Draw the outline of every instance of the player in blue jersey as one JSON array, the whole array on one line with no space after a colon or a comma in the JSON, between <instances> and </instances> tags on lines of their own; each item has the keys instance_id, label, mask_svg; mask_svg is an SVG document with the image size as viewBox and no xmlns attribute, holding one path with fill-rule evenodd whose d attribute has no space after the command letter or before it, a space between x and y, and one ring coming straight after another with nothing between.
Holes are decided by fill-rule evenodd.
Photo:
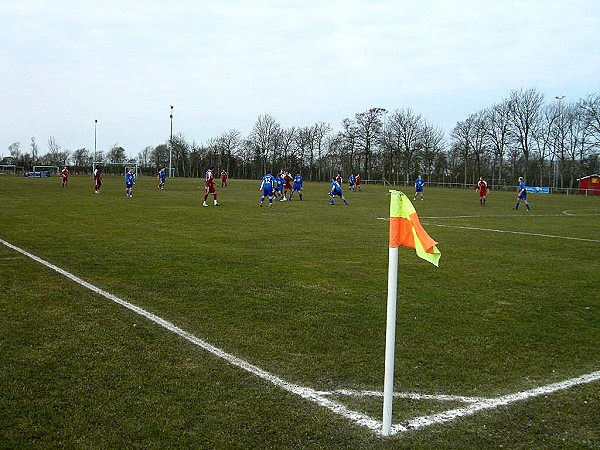
<instances>
[{"instance_id":1,"label":"player in blue jersey","mask_svg":"<svg viewBox=\"0 0 600 450\"><path fill-rule=\"evenodd\" d=\"M274 197L281 200L282 196L283 180L280 172L277 176L274 176L274 183L273 187L274 193Z\"/></svg>"},{"instance_id":2,"label":"player in blue jersey","mask_svg":"<svg viewBox=\"0 0 600 450\"><path fill-rule=\"evenodd\" d=\"M416 200L417 197L420 193L421 200L424 200L424 188L425 182L421 176L419 174L415 182L415 194L413 200Z\"/></svg>"},{"instance_id":3,"label":"player in blue jersey","mask_svg":"<svg viewBox=\"0 0 600 450\"><path fill-rule=\"evenodd\" d=\"M350 174L348 178L349 188L350 191L355 191L355 176L352 174Z\"/></svg>"},{"instance_id":4,"label":"player in blue jersey","mask_svg":"<svg viewBox=\"0 0 600 450\"><path fill-rule=\"evenodd\" d=\"M518 211L519 205L522 201L525 203L526 209L528 211L530 211L530 205L527 201L527 195L526 184L523 178L524 177L519 177L518 180L517 201L515 206L514 209Z\"/></svg>"},{"instance_id":5,"label":"player in blue jersey","mask_svg":"<svg viewBox=\"0 0 600 450\"><path fill-rule=\"evenodd\" d=\"M338 196L342 199L345 205L349 204L345 197L343 196L341 184L335 179L335 178L331 180L331 187L329 193L330 201L330 205L335 205L334 201L334 197Z\"/></svg>"},{"instance_id":6,"label":"player in blue jersey","mask_svg":"<svg viewBox=\"0 0 600 450\"><path fill-rule=\"evenodd\" d=\"M291 201L292 199L293 193L297 191L299 193L299 197L302 202L303 198L303 194L302 190L303 178L300 173L299 171L294 178L293 180L293 184L291 192L289 196L289 200Z\"/></svg>"},{"instance_id":7,"label":"player in blue jersey","mask_svg":"<svg viewBox=\"0 0 600 450\"><path fill-rule=\"evenodd\" d=\"M273 193L276 182L275 177L271 174L271 170L268 170L266 174L263 176L259 190L263 191L260 202L259 206L262 207L265 197L269 196L268 197L269 201L269 206L272 206L273 202Z\"/></svg>"},{"instance_id":8,"label":"player in blue jersey","mask_svg":"<svg viewBox=\"0 0 600 450\"><path fill-rule=\"evenodd\" d=\"M134 183L134 175L131 168L128 168L126 173L125 176L126 190L126 194L128 197L132 197L133 193L132 191Z\"/></svg>"},{"instance_id":9,"label":"player in blue jersey","mask_svg":"<svg viewBox=\"0 0 600 450\"><path fill-rule=\"evenodd\" d=\"M166 181L166 171L165 167L162 167L158 174L158 182L159 180L158 188L162 190L164 190L165 185Z\"/></svg>"}]
</instances>

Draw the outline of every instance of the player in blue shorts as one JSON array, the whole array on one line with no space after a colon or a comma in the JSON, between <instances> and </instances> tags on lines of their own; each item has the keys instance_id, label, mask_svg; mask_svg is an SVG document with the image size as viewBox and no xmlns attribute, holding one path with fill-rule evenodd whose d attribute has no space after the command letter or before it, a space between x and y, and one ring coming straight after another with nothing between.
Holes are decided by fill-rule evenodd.
<instances>
[{"instance_id":1,"label":"player in blue shorts","mask_svg":"<svg viewBox=\"0 0 600 450\"><path fill-rule=\"evenodd\" d=\"M355 191L355 176L352 174L350 174L348 178L349 188L350 191Z\"/></svg>"},{"instance_id":2,"label":"player in blue shorts","mask_svg":"<svg viewBox=\"0 0 600 450\"><path fill-rule=\"evenodd\" d=\"M134 175L131 168L128 168L126 173L125 175L126 191L126 195L131 198L133 194L132 191L134 183Z\"/></svg>"},{"instance_id":3,"label":"player in blue shorts","mask_svg":"<svg viewBox=\"0 0 600 450\"><path fill-rule=\"evenodd\" d=\"M165 167L162 167L158 174L158 178L159 182L158 187L159 189L164 190L165 185L166 181L166 171Z\"/></svg>"},{"instance_id":4,"label":"player in blue shorts","mask_svg":"<svg viewBox=\"0 0 600 450\"><path fill-rule=\"evenodd\" d=\"M259 206L262 207L264 199L268 196L269 200L269 206L272 206L273 200L273 191L275 183L276 183L275 178L271 173L271 170L268 170L266 174L263 176L259 190L263 191Z\"/></svg>"},{"instance_id":5,"label":"player in blue shorts","mask_svg":"<svg viewBox=\"0 0 600 450\"><path fill-rule=\"evenodd\" d=\"M528 211L530 211L530 205L527 201L527 195L526 184L523 178L524 177L519 177L518 180L518 184L519 184L517 192L517 201L514 209L518 211L519 205L522 201L525 203L526 209Z\"/></svg>"},{"instance_id":6,"label":"player in blue shorts","mask_svg":"<svg viewBox=\"0 0 600 450\"><path fill-rule=\"evenodd\" d=\"M291 201L292 199L293 193L297 191L299 193L299 197L302 202L303 198L303 194L302 190L303 178L300 173L299 171L294 178L293 183L292 190L289 196L289 200Z\"/></svg>"},{"instance_id":7,"label":"player in blue shorts","mask_svg":"<svg viewBox=\"0 0 600 450\"><path fill-rule=\"evenodd\" d=\"M417 197L420 193L421 200L424 200L424 192L423 194L425 182L422 177L419 174L415 182L415 194L413 200L416 200Z\"/></svg>"},{"instance_id":8,"label":"player in blue shorts","mask_svg":"<svg viewBox=\"0 0 600 450\"><path fill-rule=\"evenodd\" d=\"M278 199L282 198L283 179L280 172L277 176L274 176L274 181L275 179L273 190L274 188L274 197Z\"/></svg>"},{"instance_id":9,"label":"player in blue shorts","mask_svg":"<svg viewBox=\"0 0 600 450\"><path fill-rule=\"evenodd\" d=\"M330 200L330 205L335 205L334 201L334 197L336 196L340 197L343 201L345 205L349 204L346 199L343 195L342 190L342 188L340 184L336 179L332 179L331 182L331 186L329 194Z\"/></svg>"}]
</instances>

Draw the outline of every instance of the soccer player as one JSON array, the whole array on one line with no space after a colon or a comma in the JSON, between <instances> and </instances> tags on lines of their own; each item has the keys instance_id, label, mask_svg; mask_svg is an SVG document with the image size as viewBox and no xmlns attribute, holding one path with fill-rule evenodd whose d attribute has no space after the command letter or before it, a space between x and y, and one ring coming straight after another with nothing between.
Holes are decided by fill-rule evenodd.
<instances>
[{"instance_id":1,"label":"soccer player","mask_svg":"<svg viewBox=\"0 0 600 450\"><path fill-rule=\"evenodd\" d=\"M355 185L357 190L360 191L361 191L361 181L360 174L357 174L355 177Z\"/></svg>"},{"instance_id":2,"label":"soccer player","mask_svg":"<svg viewBox=\"0 0 600 450\"><path fill-rule=\"evenodd\" d=\"M276 182L275 177L271 174L271 170L268 170L266 174L263 176L259 190L263 191L260 202L259 206L262 207L264 200L268 195L269 203L270 208L273 203L273 189Z\"/></svg>"},{"instance_id":3,"label":"soccer player","mask_svg":"<svg viewBox=\"0 0 600 450\"><path fill-rule=\"evenodd\" d=\"M352 174L350 174L348 180L349 186L349 190L351 191L355 191L355 176Z\"/></svg>"},{"instance_id":4,"label":"soccer player","mask_svg":"<svg viewBox=\"0 0 600 450\"><path fill-rule=\"evenodd\" d=\"M61 170L62 186L63 188L67 187L68 183L68 175L69 173L67 168L66 166Z\"/></svg>"},{"instance_id":5,"label":"soccer player","mask_svg":"<svg viewBox=\"0 0 600 450\"><path fill-rule=\"evenodd\" d=\"M93 171L94 185L95 193L99 195L100 191L102 183L102 178L101 171L100 167L98 167Z\"/></svg>"},{"instance_id":6,"label":"soccer player","mask_svg":"<svg viewBox=\"0 0 600 450\"><path fill-rule=\"evenodd\" d=\"M277 176L274 176L274 186L273 184L274 191L274 195L275 197L280 199L280 201L284 201L282 198L282 193L283 181L282 174L278 172Z\"/></svg>"},{"instance_id":7,"label":"soccer player","mask_svg":"<svg viewBox=\"0 0 600 450\"><path fill-rule=\"evenodd\" d=\"M414 201L417 197L420 193L421 200L424 200L424 188L425 182L421 176L419 174L415 182L415 194L413 200Z\"/></svg>"},{"instance_id":8,"label":"soccer player","mask_svg":"<svg viewBox=\"0 0 600 450\"><path fill-rule=\"evenodd\" d=\"M221 187L223 188L228 186L228 173L223 169L220 176L221 178Z\"/></svg>"},{"instance_id":9,"label":"soccer player","mask_svg":"<svg viewBox=\"0 0 600 450\"><path fill-rule=\"evenodd\" d=\"M133 193L132 191L134 183L134 175L131 168L128 168L126 174L125 173L126 194L128 197L132 197Z\"/></svg>"},{"instance_id":10,"label":"soccer player","mask_svg":"<svg viewBox=\"0 0 600 450\"><path fill-rule=\"evenodd\" d=\"M514 209L518 211L519 205L522 201L525 203L526 209L529 213L530 209L530 205L527 201L527 197L526 184L522 176L518 178L517 200L516 204L514 208Z\"/></svg>"},{"instance_id":11,"label":"soccer player","mask_svg":"<svg viewBox=\"0 0 600 450\"><path fill-rule=\"evenodd\" d=\"M287 196L289 191L291 193L293 188L291 183L293 179L293 178L290 173L286 171L282 171L283 196L283 197L282 201L286 201L288 200Z\"/></svg>"},{"instance_id":12,"label":"soccer player","mask_svg":"<svg viewBox=\"0 0 600 450\"><path fill-rule=\"evenodd\" d=\"M336 181L341 185L342 185L343 180L340 173L338 173L335 178Z\"/></svg>"},{"instance_id":13,"label":"soccer player","mask_svg":"<svg viewBox=\"0 0 600 450\"><path fill-rule=\"evenodd\" d=\"M202 206L207 207L209 206L206 202L209 194L213 195L214 206L219 206L217 199L217 195L216 190L214 184L214 166L211 166L205 173L205 193L203 198L203 202Z\"/></svg>"},{"instance_id":14,"label":"soccer player","mask_svg":"<svg viewBox=\"0 0 600 450\"><path fill-rule=\"evenodd\" d=\"M349 204L345 197L343 196L341 184L334 178L331 182L331 188L329 193L330 201L330 205L335 205L334 200L334 196L339 196L343 201L345 205L349 205Z\"/></svg>"},{"instance_id":15,"label":"soccer player","mask_svg":"<svg viewBox=\"0 0 600 450\"><path fill-rule=\"evenodd\" d=\"M486 196L488 192L488 187L486 181L481 177L480 176L476 189L479 193L479 196L480 206L485 206L486 202Z\"/></svg>"},{"instance_id":16,"label":"soccer player","mask_svg":"<svg viewBox=\"0 0 600 450\"><path fill-rule=\"evenodd\" d=\"M303 178L300 173L299 171L294 178L294 181L291 193L290 194L289 199L291 202L293 194L293 193L297 191L299 193L299 197L302 202L303 198L303 194L302 190Z\"/></svg>"},{"instance_id":17,"label":"soccer player","mask_svg":"<svg viewBox=\"0 0 600 450\"><path fill-rule=\"evenodd\" d=\"M159 180L158 187L159 189L164 190L165 185L166 181L166 171L165 167L162 167L160 171L158 173L158 182Z\"/></svg>"}]
</instances>

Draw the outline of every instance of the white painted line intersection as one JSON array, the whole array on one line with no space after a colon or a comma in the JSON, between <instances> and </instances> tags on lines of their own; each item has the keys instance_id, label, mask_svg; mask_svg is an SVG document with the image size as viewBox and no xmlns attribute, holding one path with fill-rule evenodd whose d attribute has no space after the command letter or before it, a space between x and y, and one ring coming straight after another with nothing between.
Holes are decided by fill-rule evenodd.
<instances>
[{"instance_id":1,"label":"white painted line intersection","mask_svg":"<svg viewBox=\"0 0 600 450\"><path fill-rule=\"evenodd\" d=\"M377 435L381 435L382 422L359 412L351 410L341 403L329 399L330 396L383 396L383 392L373 391L354 391L350 390L320 391L288 382L258 367L222 350L199 338L185 331L168 321L91 284L63 269L0 238L0 243L9 248L41 264L85 288L118 304L155 323L229 363L250 373L284 390L316 403L360 426L366 427ZM472 415L480 411L497 407L570 388L575 386L600 380L600 370L582 376L526 391L495 398L468 397L448 395L432 395L412 393L396 393L394 397L419 400L454 401L469 403L468 407L452 409L428 416L416 417L392 426L392 435L454 420L461 417Z\"/></svg>"}]
</instances>

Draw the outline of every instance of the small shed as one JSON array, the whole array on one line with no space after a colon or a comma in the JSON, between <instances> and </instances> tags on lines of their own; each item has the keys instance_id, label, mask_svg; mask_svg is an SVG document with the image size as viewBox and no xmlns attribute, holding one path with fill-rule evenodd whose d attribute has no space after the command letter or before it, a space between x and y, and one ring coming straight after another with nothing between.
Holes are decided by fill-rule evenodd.
<instances>
[{"instance_id":1,"label":"small shed","mask_svg":"<svg viewBox=\"0 0 600 450\"><path fill-rule=\"evenodd\" d=\"M576 180L579 181L579 185L580 193L586 195L600 195L600 174L593 174Z\"/></svg>"}]
</instances>

